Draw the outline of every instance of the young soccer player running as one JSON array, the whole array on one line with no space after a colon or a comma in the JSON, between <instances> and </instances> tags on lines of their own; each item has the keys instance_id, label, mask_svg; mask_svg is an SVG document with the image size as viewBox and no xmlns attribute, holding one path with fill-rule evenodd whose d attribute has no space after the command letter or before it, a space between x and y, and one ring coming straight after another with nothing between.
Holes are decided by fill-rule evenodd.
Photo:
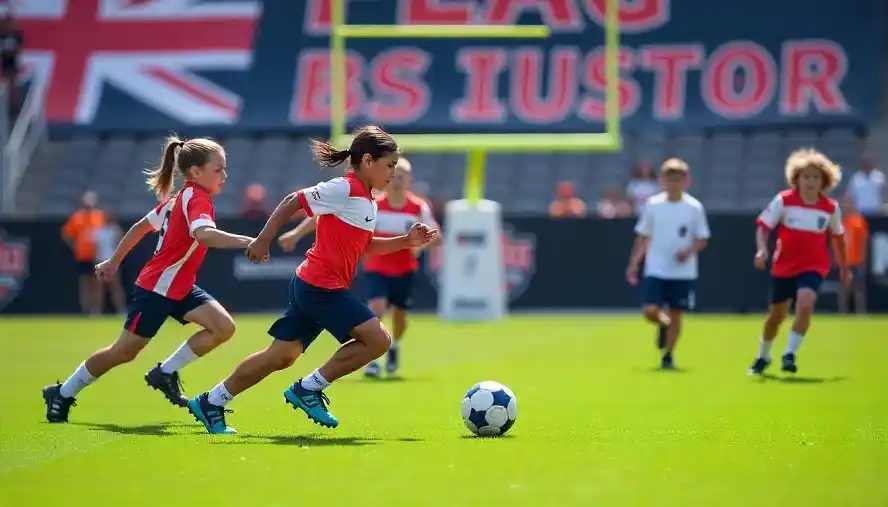
<instances>
[{"instance_id":1,"label":"young soccer player running","mask_svg":"<svg viewBox=\"0 0 888 507\"><path fill-rule=\"evenodd\" d=\"M704 209L701 203L685 191L689 184L689 168L684 161L674 158L664 162L660 171L660 181L665 191L648 198L635 229L637 236L634 244L626 274L628 282L633 286L638 284L638 271L641 261L646 257L642 286L643 314L648 321L658 326L657 346L661 354L661 368L674 369L673 352L678 341L682 324L682 311L693 309L695 304L694 283L698 275L697 256L707 245L710 232Z\"/></svg>"},{"instance_id":2,"label":"young soccer player running","mask_svg":"<svg viewBox=\"0 0 888 507\"><path fill-rule=\"evenodd\" d=\"M115 367L133 360L170 316L183 324L191 322L203 328L188 339L165 361L149 371L145 377L147 384L160 392L174 405L184 407L188 400L181 394L179 370L229 339L235 331L234 321L227 311L205 291L195 285L196 276L208 248L246 248L253 238L223 232L215 227L212 197L220 193L227 178L225 152L219 144L207 139L182 140L172 137L167 140L160 168L149 173L148 183L162 202L128 230L117 246L111 258L96 265L96 275L104 280L115 276L122 260L148 232L156 231L159 236L154 255L143 268L136 282L124 328L115 343L92 354L64 383L45 387L43 391L47 420L51 422L67 422L70 409L75 403L75 396L84 388ZM176 171L185 178L185 185L175 195L171 195Z\"/></svg>"},{"instance_id":3,"label":"young soccer player running","mask_svg":"<svg viewBox=\"0 0 888 507\"><path fill-rule=\"evenodd\" d=\"M356 131L350 149L338 150L325 143L313 141L314 156L322 167L334 167L349 159L350 170L346 175L288 195L277 207L256 240L248 247L247 254L251 261L258 262L267 257L270 243L295 212L304 209L309 217L318 216L316 242L306 255L306 259L297 269L289 290L289 304L282 317L272 324L268 332L274 339L268 348L248 356L230 376L210 391L199 395L188 402L189 410L209 433L235 433L225 422L225 404L272 373L290 367L325 328L343 345L324 365L285 389L284 394L287 403L305 412L309 419L323 426L334 428L340 423L327 409L328 399L323 391L334 381L361 368L387 351L391 344L391 337L374 314L349 288L359 261L364 254L381 254L422 246L436 239L438 232L423 224L414 224L405 235L387 238L374 238L373 233L377 218L377 206L370 191L384 189L389 182L399 157L398 147L393 138L379 127L367 126Z\"/></svg>"},{"instance_id":4,"label":"young soccer player running","mask_svg":"<svg viewBox=\"0 0 888 507\"><path fill-rule=\"evenodd\" d=\"M418 257L423 248L413 248L380 255L367 255L364 260L363 269L369 307L379 319L384 318L387 308L392 307L392 329L393 341L387 355L386 372L390 375L396 374L399 364L399 347L407 327L407 314L412 302L412 292L415 275L419 268ZM400 158L396 166L391 180L384 193L375 199L378 207L378 215L374 237L395 237L406 233L415 222L423 223L436 230L438 226L427 203L410 191L413 179L412 166L406 158ZM316 217L302 222L295 228L279 238L279 242L285 251L291 251L300 238L314 231L316 227ZM365 369L364 374L369 377L379 377L382 371L378 361L373 361Z\"/></svg>"},{"instance_id":5,"label":"young soccer player running","mask_svg":"<svg viewBox=\"0 0 888 507\"><path fill-rule=\"evenodd\" d=\"M791 302L795 300L795 318L782 359L782 372L797 373L796 355L809 328L819 289L831 266L829 236L834 237L841 280L846 287L850 283L852 276L846 262L841 213L838 203L824 195L839 183L841 176L840 169L823 154L813 149L801 149L791 154L786 162L785 173L790 189L780 192L757 219L755 267L760 270L765 270L769 256L768 241L771 231L777 229L777 239L771 267L771 290L770 305L759 342L759 351L748 373L761 375L771 362L771 347L781 324L787 317Z\"/></svg>"}]
</instances>

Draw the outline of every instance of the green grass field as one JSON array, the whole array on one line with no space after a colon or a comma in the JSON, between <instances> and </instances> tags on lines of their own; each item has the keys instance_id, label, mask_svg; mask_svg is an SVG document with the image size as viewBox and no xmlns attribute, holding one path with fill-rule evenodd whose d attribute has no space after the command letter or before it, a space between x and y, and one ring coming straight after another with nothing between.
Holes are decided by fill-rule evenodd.
<instances>
[{"instance_id":1,"label":"green grass field","mask_svg":"<svg viewBox=\"0 0 888 507\"><path fill-rule=\"evenodd\" d=\"M682 372L658 372L653 330L634 317L518 316L497 324L453 325L425 317L415 319L404 347L403 381L367 381L357 375L341 380L328 390L334 412L342 423L337 430L323 430L284 404L282 392L289 382L316 367L334 349L334 340L326 335L295 365L235 399L228 422L240 431L237 436L209 436L184 410L174 408L144 384L143 375L151 365L165 358L192 329L168 324L136 362L115 370L82 393L67 426L45 423L40 387L67 376L91 351L117 336L120 320L21 318L0 317L0 505L5 506L332 506L365 505L416 506L715 506L886 507L888 492L888 318L818 317L799 356L800 374L760 379L744 375L756 349L760 317L691 316L676 358ZM488 378L511 386L519 399L519 420L504 439L471 438L460 420L460 398L472 384ZM235 340L182 372L188 394L208 389L229 373L244 355L266 345L269 316L241 316ZM779 354L786 341L782 337L774 350Z\"/></svg>"}]
</instances>

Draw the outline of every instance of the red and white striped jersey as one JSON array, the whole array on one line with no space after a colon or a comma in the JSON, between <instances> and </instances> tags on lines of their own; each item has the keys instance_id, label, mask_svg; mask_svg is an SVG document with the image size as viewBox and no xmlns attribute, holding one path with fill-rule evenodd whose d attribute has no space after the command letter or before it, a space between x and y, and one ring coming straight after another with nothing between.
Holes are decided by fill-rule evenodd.
<instances>
[{"instance_id":1,"label":"red and white striped jersey","mask_svg":"<svg viewBox=\"0 0 888 507\"><path fill-rule=\"evenodd\" d=\"M201 188L188 182L181 190L147 214L146 219L159 235L158 242L153 256L143 268L136 282L137 286L175 300L180 300L188 294L195 283L198 271L207 252L207 247L199 243L193 236L195 230L200 227L207 226L215 228L215 216L211 195Z\"/></svg>"},{"instance_id":2,"label":"red and white striped jersey","mask_svg":"<svg viewBox=\"0 0 888 507\"><path fill-rule=\"evenodd\" d=\"M416 195L408 192L405 201L400 207L396 207L390 202L387 194L380 195L376 200L378 207L378 217L374 237L394 237L406 234L413 225L418 222L425 224L432 228L438 228L437 224L427 203ZM386 254L366 256L363 271L381 274L387 276L399 276L416 271L419 267L418 260L410 248Z\"/></svg>"},{"instance_id":3,"label":"red and white striped jersey","mask_svg":"<svg viewBox=\"0 0 888 507\"><path fill-rule=\"evenodd\" d=\"M350 171L345 177L336 178L299 191L297 197L309 217L318 216L315 243L307 252L305 261L297 267L296 273L299 278L312 285L325 289L346 289L350 287L358 264L372 238L377 219L377 205L369 189Z\"/></svg>"},{"instance_id":4,"label":"red and white striped jersey","mask_svg":"<svg viewBox=\"0 0 888 507\"><path fill-rule=\"evenodd\" d=\"M790 189L779 193L757 219L757 224L770 230L777 229L777 241L772 264L772 275L776 277L793 277L806 272L815 272L825 277L830 269L830 235L840 235L844 233L839 205L834 200L822 195L815 204L805 204L798 189Z\"/></svg>"}]
</instances>

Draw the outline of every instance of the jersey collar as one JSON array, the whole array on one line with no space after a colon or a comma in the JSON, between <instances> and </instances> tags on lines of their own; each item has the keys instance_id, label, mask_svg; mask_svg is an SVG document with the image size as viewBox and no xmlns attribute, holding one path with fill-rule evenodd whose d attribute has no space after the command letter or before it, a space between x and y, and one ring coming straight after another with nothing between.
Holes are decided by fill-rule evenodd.
<instances>
[{"instance_id":1,"label":"jersey collar","mask_svg":"<svg viewBox=\"0 0 888 507\"><path fill-rule=\"evenodd\" d=\"M357 188L361 192L360 196L373 200L372 192L365 183L361 181L353 171L351 171L346 173L345 178L352 186L352 188Z\"/></svg>"}]
</instances>

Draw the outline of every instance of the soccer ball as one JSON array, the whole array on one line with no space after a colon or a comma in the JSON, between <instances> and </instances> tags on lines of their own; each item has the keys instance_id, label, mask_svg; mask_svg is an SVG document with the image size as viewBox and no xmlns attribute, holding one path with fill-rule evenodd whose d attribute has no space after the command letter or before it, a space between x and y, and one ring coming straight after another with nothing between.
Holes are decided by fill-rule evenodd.
<instances>
[{"instance_id":1,"label":"soccer ball","mask_svg":"<svg viewBox=\"0 0 888 507\"><path fill-rule=\"evenodd\" d=\"M509 388L497 382L491 381L484 381L471 387L462 400L461 411L465 425L474 434L482 437L499 436L505 434L513 425L517 418L517 399Z\"/></svg>"}]
</instances>

